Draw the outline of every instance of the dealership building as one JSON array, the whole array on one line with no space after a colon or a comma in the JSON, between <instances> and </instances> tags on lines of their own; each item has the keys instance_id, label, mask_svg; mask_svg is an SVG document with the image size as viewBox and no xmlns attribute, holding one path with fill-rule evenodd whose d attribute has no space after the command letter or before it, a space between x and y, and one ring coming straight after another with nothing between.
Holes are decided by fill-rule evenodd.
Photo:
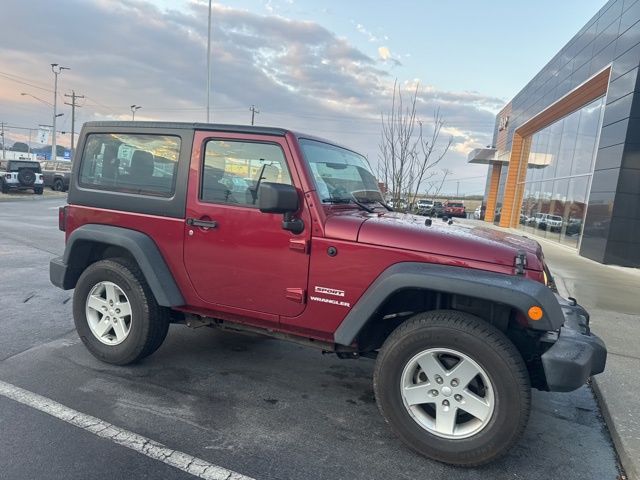
<instances>
[{"instance_id":1,"label":"dealership building","mask_svg":"<svg viewBox=\"0 0 640 480\"><path fill-rule=\"evenodd\" d=\"M484 220L508 228L518 228L528 235L546 238L577 250L580 255L607 264L640 267L640 88L638 72L640 65L640 0L610 0L497 115L492 146L470 152L469 163L489 164L484 201Z\"/></svg>"}]
</instances>

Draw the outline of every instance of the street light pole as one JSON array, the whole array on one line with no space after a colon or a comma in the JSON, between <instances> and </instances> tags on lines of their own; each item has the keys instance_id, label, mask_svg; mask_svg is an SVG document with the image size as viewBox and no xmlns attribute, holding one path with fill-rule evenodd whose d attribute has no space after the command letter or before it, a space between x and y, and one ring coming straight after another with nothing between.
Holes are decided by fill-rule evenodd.
<instances>
[{"instance_id":1,"label":"street light pole","mask_svg":"<svg viewBox=\"0 0 640 480\"><path fill-rule=\"evenodd\" d=\"M207 96L206 119L207 123L210 123L210 99L211 77L211 20L212 4L212 0L209 0L208 5L208 30L207 53Z\"/></svg>"},{"instance_id":2,"label":"street light pole","mask_svg":"<svg viewBox=\"0 0 640 480\"><path fill-rule=\"evenodd\" d=\"M135 121L135 112L143 107L138 105L133 104L133 105L130 106L132 114L132 121Z\"/></svg>"},{"instance_id":3,"label":"street light pole","mask_svg":"<svg viewBox=\"0 0 640 480\"><path fill-rule=\"evenodd\" d=\"M54 92L53 115L52 140L52 147L51 160L55 161L57 157L56 130L57 108L57 90L58 76L62 70L70 70L70 68L61 66L58 64L53 63L51 66L52 71L54 74Z\"/></svg>"}]
</instances>

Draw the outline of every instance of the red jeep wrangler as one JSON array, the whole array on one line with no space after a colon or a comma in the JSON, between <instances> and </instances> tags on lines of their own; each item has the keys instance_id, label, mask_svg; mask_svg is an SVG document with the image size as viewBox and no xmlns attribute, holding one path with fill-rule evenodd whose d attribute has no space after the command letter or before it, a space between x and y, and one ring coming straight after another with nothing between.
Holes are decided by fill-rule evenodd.
<instances>
[{"instance_id":1,"label":"red jeep wrangler","mask_svg":"<svg viewBox=\"0 0 640 480\"><path fill-rule=\"evenodd\" d=\"M63 289L74 289L73 313L78 334L91 353L104 362L125 365L150 355L162 344L171 322L255 332L303 343L345 358L368 357L376 360L373 384L380 411L397 435L411 448L428 457L451 464L471 466L491 461L514 444L526 425L530 408L530 388L570 392L604 369L607 352L601 340L589 332L589 314L572 299L566 300L556 294L539 243L519 236L394 212L385 204L365 157L325 140L278 128L147 122L96 122L83 125L69 190L68 205L60 209L60 228L66 232L65 256L50 261L51 282Z\"/></svg>"},{"instance_id":2,"label":"red jeep wrangler","mask_svg":"<svg viewBox=\"0 0 640 480\"><path fill-rule=\"evenodd\" d=\"M459 217L466 218L466 212L465 207L463 202L457 201L447 201L444 206L444 215L448 217Z\"/></svg>"}]
</instances>

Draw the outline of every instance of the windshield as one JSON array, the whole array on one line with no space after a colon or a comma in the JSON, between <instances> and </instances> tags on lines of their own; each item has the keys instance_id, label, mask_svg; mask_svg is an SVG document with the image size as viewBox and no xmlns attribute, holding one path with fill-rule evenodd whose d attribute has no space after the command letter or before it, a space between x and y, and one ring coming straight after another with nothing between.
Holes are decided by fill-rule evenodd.
<instances>
[{"instance_id":1,"label":"windshield","mask_svg":"<svg viewBox=\"0 0 640 480\"><path fill-rule=\"evenodd\" d=\"M383 198L378 187L378 183L370 168L366 159L362 156L346 149L321 142L301 138L300 144L306 159L310 166L320 199L325 203L347 203L353 200L365 203L382 202Z\"/></svg>"}]
</instances>

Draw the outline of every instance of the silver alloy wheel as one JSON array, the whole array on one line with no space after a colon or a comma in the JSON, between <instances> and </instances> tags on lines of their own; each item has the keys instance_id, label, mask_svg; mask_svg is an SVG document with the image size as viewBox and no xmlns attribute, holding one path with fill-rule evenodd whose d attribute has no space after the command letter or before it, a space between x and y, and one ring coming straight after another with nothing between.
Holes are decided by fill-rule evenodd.
<instances>
[{"instance_id":1,"label":"silver alloy wheel","mask_svg":"<svg viewBox=\"0 0 640 480\"><path fill-rule=\"evenodd\" d=\"M86 302L86 316L89 327L94 336L102 343L111 346L120 344L127 338L131 330L132 320L131 304L123 290L112 282L104 281L95 285L88 294Z\"/></svg>"},{"instance_id":2,"label":"silver alloy wheel","mask_svg":"<svg viewBox=\"0 0 640 480\"><path fill-rule=\"evenodd\" d=\"M403 401L406 409L418 425L434 435L450 439L460 439L469 437L478 433L489 423L493 415L495 404L494 389L485 370L475 361L465 354L451 349L441 348L432 348L419 353L409 360L402 372L400 388Z\"/></svg>"}]
</instances>

